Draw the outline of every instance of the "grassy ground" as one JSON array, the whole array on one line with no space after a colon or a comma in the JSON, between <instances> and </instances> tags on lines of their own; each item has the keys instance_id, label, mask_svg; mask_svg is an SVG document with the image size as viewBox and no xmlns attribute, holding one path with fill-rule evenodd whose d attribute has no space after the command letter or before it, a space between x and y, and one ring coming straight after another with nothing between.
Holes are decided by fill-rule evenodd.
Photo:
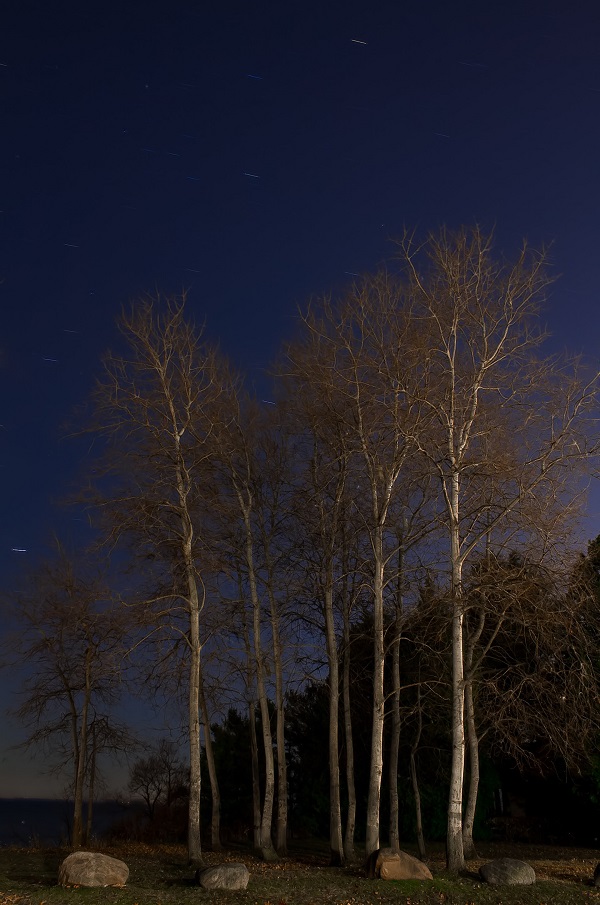
<instances>
[{"instance_id":1,"label":"grassy ground","mask_svg":"<svg viewBox=\"0 0 600 905\"><path fill-rule=\"evenodd\" d=\"M187 865L185 849L175 846L151 847L124 844L117 848L97 848L126 861L130 869L129 883L123 888L89 889L80 888L62 889L56 882L58 867L67 851L15 848L0 849L0 905L130 905L198 905L215 902L224 905L402 905L579 905L583 903L600 903L600 891L590 884L594 869L600 858L599 851L526 846L481 845L479 860L470 863L468 872L457 879L445 873L441 851L433 852L429 864L435 879L430 883L371 881L365 878L360 863L344 869L334 869L327 866L326 854L313 848L293 849L290 857L275 864L263 864L242 848L219 854L206 853L207 864L228 860L244 861L251 874L247 890L242 892L204 892L194 883L193 872ZM533 887L491 887L480 882L477 873L479 866L492 858L504 856L520 858L532 864L538 880Z\"/></svg>"}]
</instances>

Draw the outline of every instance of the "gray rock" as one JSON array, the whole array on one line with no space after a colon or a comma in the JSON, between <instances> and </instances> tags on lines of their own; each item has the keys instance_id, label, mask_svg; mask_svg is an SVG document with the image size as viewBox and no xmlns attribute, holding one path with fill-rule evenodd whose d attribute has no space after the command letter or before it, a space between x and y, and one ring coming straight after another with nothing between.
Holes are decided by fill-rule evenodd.
<instances>
[{"instance_id":1,"label":"gray rock","mask_svg":"<svg viewBox=\"0 0 600 905\"><path fill-rule=\"evenodd\" d=\"M534 883L536 879L534 869L527 863L516 859L506 858L500 858L487 863L480 868L479 873L482 879L489 884L498 885L530 885Z\"/></svg>"},{"instance_id":2,"label":"gray rock","mask_svg":"<svg viewBox=\"0 0 600 905\"><path fill-rule=\"evenodd\" d=\"M78 851L69 855L60 865L58 875L58 883L62 886L81 886L92 887L123 886L127 881L129 874L128 866L122 861L100 853L94 852Z\"/></svg>"},{"instance_id":3,"label":"gray rock","mask_svg":"<svg viewBox=\"0 0 600 905\"><path fill-rule=\"evenodd\" d=\"M593 885L596 887L600 887L600 862L596 867L594 873L593 881Z\"/></svg>"},{"instance_id":4,"label":"gray rock","mask_svg":"<svg viewBox=\"0 0 600 905\"><path fill-rule=\"evenodd\" d=\"M220 889L235 890L246 889L249 879L249 871L243 863L235 862L226 862L197 872L196 877L200 886L205 889Z\"/></svg>"}]
</instances>

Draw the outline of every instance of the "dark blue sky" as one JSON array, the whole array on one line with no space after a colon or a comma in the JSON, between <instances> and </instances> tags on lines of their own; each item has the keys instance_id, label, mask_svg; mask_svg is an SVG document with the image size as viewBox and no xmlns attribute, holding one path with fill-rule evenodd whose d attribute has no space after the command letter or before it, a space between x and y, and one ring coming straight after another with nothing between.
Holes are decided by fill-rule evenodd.
<instances>
[{"instance_id":1,"label":"dark blue sky","mask_svg":"<svg viewBox=\"0 0 600 905\"><path fill-rule=\"evenodd\" d=\"M553 287L546 318L557 348L581 349L597 359L600 274L600 9L589 3L527 2L428 2L327 0L207 3L184 0L68 3L20 2L8 6L0 20L1 173L0 200L0 267L2 398L0 443L4 511L0 526L0 572L10 581L16 565L36 558L57 518L51 503L65 492L78 469L84 447L61 438L73 408L86 399L102 351L111 343L119 307L144 291L188 291L192 312L229 356L261 386L282 337L293 332L296 305L389 257L404 224L425 232L444 223L496 225L499 247L510 254L524 235L534 244L551 241L559 282Z\"/></svg>"}]
</instances>

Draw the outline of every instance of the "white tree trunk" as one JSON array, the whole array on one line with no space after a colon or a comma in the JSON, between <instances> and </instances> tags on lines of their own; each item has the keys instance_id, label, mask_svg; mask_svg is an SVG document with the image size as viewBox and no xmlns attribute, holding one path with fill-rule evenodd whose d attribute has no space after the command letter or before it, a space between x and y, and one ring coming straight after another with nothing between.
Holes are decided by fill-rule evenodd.
<instances>
[{"instance_id":1,"label":"white tree trunk","mask_svg":"<svg viewBox=\"0 0 600 905\"><path fill-rule=\"evenodd\" d=\"M329 750L330 804L330 865L342 865L344 861L344 853L341 817L339 755L339 664L333 610L333 600L332 577L329 570L324 596L324 609L329 677Z\"/></svg>"},{"instance_id":2,"label":"white tree trunk","mask_svg":"<svg viewBox=\"0 0 600 905\"><path fill-rule=\"evenodd\" d=\"M254 701L249 702L249 718L252 778L253 823L253 846L256 851L260 851L261 833L261 806L260 777L258 751L258 743L256 729L256 709Z\"/></svg>"},{"instance_id":3,"label":"white tree trunk","mask_svg":"<svg viewBox=\"0 0 600 905\"><path fill-rule=\"evenodd\" d=\"M392 643L392 687L391 710L392 719L390 749L389 776L390 816L390 846L394 852L400 851L398 781L400 738L401 725L400 704L401 679L400 674L400 646L402 630L403 610L402 586L403 582L403 551L400 543L398 554L398 572L395 607L394 637Z\"/></svg>"},{"instance_id":4,"label":"white tree trunk","mask_svg":"<svg viewBox=\"0 0 600 905\"><path fill-rule=\"evenodd\" d=\"M417 688L417 696L418 718L417 730L411 746L410 757L410 772L415 804L416 832L419 858L425 862L426 856L426 850L422 819L421 799L416 761L416 756L420 742L422 730L422 713L420 679Z\"/></svg>"},{"instance_id":5,"label":"white tree trunk","mask_svg":"<svg viewBox=\"0 0 600 905\"><path fill-rule=\"evenodd\" d=\"M462 594L462 564L460 554L459 511L459 475L455 472L452 476L450 492L450 534L452 573L452 622L451 626L452 648L452 684L451 729L452 749L447 832L447 865L449 870L457 872L465 868L462 831L462 812L465 752L464 711L463 603Z\"/></svg>"},{"instance_id":6,"label":"white tree trunk","mask_svg":"<svg viewBox=\"0 0 600 905\"><path fill-rule=\"evenodd\" d=\"M463 845L465 857L471 859L476 857L473 834L478 794L480 774L479 747L479 739L476 726L473 690L473 685L475 678L474 660L475 648L481 637L486 621L486 615L485 610L481 610L479 614L478 623L474 631L468 633L465 658L465 712L466 730L469 753L469 761L470 773L468 794L463 823ZM488 534L487 543L488 565L490 539ZM501 618L497 627L503 622ZM468 620L465 627L469 629Z\"/></svg>"},{"instance_id":7,"label":"white tree trunk","mask_svg":"<svg viewBox=\"0 0 600 905\"><path fill-rule=\"evenodd\" d=\"M383 763L384 690L384 631L383 608L383 574L384 570L382 529L378 526L375 530L373 539L374 555L373 644L373 696L371 752L366 821L366 852L367 856L380 847L380 800Z\"/></svg>"},{"instance_id":8,"label":"white tree trunk","mask_svg":"<svg viewBox=\"0 0 600 905\"><path fill-rule=\"evenodd\" d=\"M215 761L210 724L210 720L208 710L204 688L202 665L200 661L199 682L199 698L204 728L204 742L211 792L212 809L211 814L211 847L213 851L221 850L220 829L220 793Z\"/></svg>"},{"instance_id":9,"label":"white tree trunk","mask_svg":"<svg viewBox=\"0 0 600 905\"><path fill-rule=\"evenodd\" d=\"M348 807L344 840L344 851L346 860L351 861L354 856L354 839L356 820L356 797L354 775L354 754L350 691L350 663L351 659L350 642L350 617L347 588L346 587L344 606L344 627L343 631L344 639L343 664L343 706L346 755L346 780L348 800Z\"/></svg>"},{"instance_id":10,"label":"white tree trunk","mask_svg":"<svg viewBox=\"0 0 600 905\"><path fill-rule=\"evenodd\" d=\"M254 564L252 532L248 510L243 511L246 534L246 555L253 613L253 635L258 698L260 710L265 764L265 785L261 819L259 850L265 862L277 860L277 855L272 840L272 825L275 785L275 775L274 760L268 701L264 679L264 669L261 636L261 609Z\"/></svg>"},{"instance_id":11,"label":"white tree trunk","mask_svg":"<svg viewBox=\"0 0 600 905\"><path fill-rule=\"evenodd\" d=\"M189 602L190 620L190 669L188 711L189 729L189 751L190 767L188 821L188 860L190 865L196 867L202 866L200 818L201 772L201 759L199 705L199 678L201 649L199 631L199 603L193 567L188 572L190 598Z\"/></svg>"},{"instance_id":12,"label":"white tree trunk","mask_svg":"<svg viewBox=\"0 0 600 905\"><path fill-rule=\"evenodd\" d=\"M472 681L468 680L465 686L465 711L469 756L469 784L463 824L463 846L465 858L472 859L477 857L473 837L473 830L477 803L480 773L479 764L479 742L475 722Z\"/></svg>"},{"instance_id":13,"label":"white tree trunk","mask_svg":"<svg viewBox=\"0 0 600 905\"><path fill-rule=\"evenodd\" d=\"M199 691L201 662L200 620L201 604L198 588L193 553L193 525L190 517L187 498L189 482L184 479L185 470L180 447L180 435L175 431L175 443L179 458L176 469L178 494L181 513L182 537L182 556L187 584L187 597L189 616L189 629L188 642L190 654L188 709L189 779L188 817L188 860L190 865L196 867L202 866L200 809L201 791L201 755L199 711L200 699Z\"/></svg>"},{"instance_id":14,"label":"white tree trunk","mask_svg":"<svg viewBox=\"0 0 600 905\"><path fill-rule=\"evenodd\" d=\"M285 745L285 719L283 669L283 651L280 633L280 618L276 599L273 589L272 563L267 552L267 566L269 578L268 592L270 601L272 640L275 680L276 728L277 763L277 801L276 850L280 856L285 856L287 852L287 824L288 816L287 759ZM264 541L266 547L268 542L265 536Z\"/></svg>"},{"instance_id":15,"label":"white tree trunk","mask_svg":"<svg viewBox=\"0 0 600 905\"><path fill-rule=\"evenodd\" d=\"M255 692L255 677L256 669L251 650L248 626L244 610L242 613L244 636L244 640L247 662L247 687L249 696L248 705L252 786L253 818L253 848L257 853L260 849L261 813L260 777L256 726L256 708L253 696ZM243 600L241 577L239 581L240 591L240 599Z\"/></svg>"}]
</instances>

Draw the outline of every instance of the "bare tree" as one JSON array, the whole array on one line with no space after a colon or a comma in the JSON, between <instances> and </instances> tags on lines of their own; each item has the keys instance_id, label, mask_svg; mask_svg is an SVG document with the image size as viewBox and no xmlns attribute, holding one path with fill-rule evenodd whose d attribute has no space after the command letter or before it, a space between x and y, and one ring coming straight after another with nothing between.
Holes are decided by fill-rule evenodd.
<instances>
[{"instance_id":1,"label":"bare tree","mask_svg":"<svg viewBox=\"0 0 600 905\"><path fill-rule=\"evenodd\" d=\"M162 739L147 757L138 759L132 766L128 786L129 791L134 795L139 795L145 803L148 817L152 822L155 815L156 805L164 805L168 810L175 801L187 795L187 778L188 770L179 757L176 747L171 740Z\"/></svg>"},{"instance_id":2,"label":"bare tree","mask_svg":"<svg viewBox=\"0 0 600 905\"><path fill-rule=\"evenodd\" d=\"M164 300L157 298L144 299L120 316L119 326L126 351L106 355L103 375L95 391L96 429L105 439L103 498L96 500L104 517L110 543L127 540L132 548L163 567L161 592L145 602L150 630L159 626L185 642L189 656L188 725L190 768L188 834L188 853L191 864L202 864L200 833L200 760L199 697L200 654L202 645L200 619L205 600L201 571L208 555L199 523L202 512L202 492L206 485L206 464L214 454L213 432L220 415L218 407L227 373L221 358L202 339L200 331L185 317L185 297Z\"/></svg>"},{"instance_id":3,"label":"bare tree","mask_svg":"<svg viewBox=\"0 0 600 905\"><path fill-rule=\"evenodd\" d=\"M226 475L232 489L241 525L242 541L244 556L244 572L247 578L252 610L252 645L256 667L254 673L260 710L265 762L265 786L262 804L259 850L266 861L273 861L277 856L273 843L271 831L275 798L275 764L266 680L266 655L263 639L263 610L260 588L260 569L256 552L261 533L256 521L260 519L258 499L261 470L256 447L256 411L254 419L249 411L250 403L246 402L245 413L237 398L232 401L232 415L227 433L221 435L221 454L226 464ZM279 664L276 673L278 680L278 700L283 708L283 691L281 683L281 650L278 643L279 637L277 613L272 604L271 615L275 630L273 634L275 661ZM280 790L287 804L287 788ZM286 841L284 837L280 841L285 851ZM285 751L279 752L285 763Z\"/></svg>"},{"instance_id":4,"label":"bare tree","mask_svg":"<svg viewBox=\"0 0 600 905\"><path fill-rule=\"evenodd\" d=\"M350 453L340 420L328 410L327 400L335 396L334 382L329 383L326 369L313 356L309 346L309 350L293 349L293 373L286 378L286 410L298 437L297 452L296 483L292 505L295 517L295 560L299 564L304 601L300 618L306 633L308 621L316 624L324 636L328 677L329 705L328 735L329 785L330 863L334 865L343 864L346 856L342 824L340 778L340 646L336 602L345 581L347 615L349 620L348 575L342 576L341 532L348 503L346 485L348 478ZM317 394L307 391L306 380L313 367L319 368L319 389ZM351 810L349 846L353 847L354 817ZM349 683L347 687L348 717L349 713ZM349 666L349 644L345 657ZM350 807L356 806L350 795Z\"/></svg>"},{"instance_id":5,"label":"bare tree","mask_svg":"<svg viewBox=\"0 0 600 905\"><path fill-rule=\"evenodd\" d=\"M239 513L235 505L231 507L224 506L221 492L219 498L222 521L219 537L230 562L230 569L224 572L215 593L219 598L224 617L221 629L214 637L212 654L219 665L219 677L217 681L220 708L228 707L230 712L234 711L245 713L248 721L248 751L251 767L250 774L252 805L252 822L253 846L257 854L262 856L261 839L263 813L257 727L259 723L258 714L257 663L253 640L254 610L249 596L245 552L244 532L239 523ZM227 687L225 691L223 680L224 675L228 676ZM229 531L223 530L226 524Z\"/></svg>"},{"instance_id":6,"label":"bare tree","mask_svg":"<svg viewBox=\"0 0 600 905\"><path fill-rule=\"evenodd\" d=\"M435 524L445 526L452 616L452 761L448 814L448 866L455 870L464 866L462 814L465 759L465 700L469 711L471 654L465 643L464 569L471 556L480 550L490 529L505 547L517 535L544 534L546 544L556 544L557 534L550 529L560 507L572 507L582 487L576 468L592 454L588 420L595 401L595 376L581 378L577 362L536 359L537 348L545 338L537 325L539 303L549 282L545 269L545 255L523 248L513 264L495 259L491 239L476 229L453 234L444 230L417 248L408 233L399 244L402 273L398 282L384 273L357 282L340 302L322 299L303 314L303 337L287 350L287 370L294 381L294 397L309 400L317 415L304 421L314 435L315 423L334 425L343 442L354 493L353 519L369 534L373 609L373 714L366 840L367 853L379 846L379 805L383 759L384 683L384 609L399 548L407 550L407 538L393 544L394 517L401 509L411 468L437 479L440 492L428 503L428 531ZM395 661L393 698L394 738L398 737L399 662ZM392 841L397 844L397 809L392 790ZM393 647L398 648L402 621L400 603ZM390 782L394 785L397 764L393 745ZM472 732L472 777L476 777L476 751ZM404 502L404 513L414 514L414 500Z\"/></svg>"},{"instance_id":7,"label":"bare tree","mask_svg":"<svg viewBox=\"0 0 600 905\"><path fill-rule=\"evenodd\" d=\"M383 765L384 685L384 599L387 580L386 569L391 553L386 532L391 507L404 469L417 448L417 434L422 429L423 409L417 388L420 372L421 347L408 298L397 282L383 272L355 284L338 304L324 298L303 315L304 336L296 345L288 348L289 369L297 384L297 393L311 398L327 420L337 424L338 435L344 439L345 454L350 459L354 482L366 504L362 511L356 506L352 516L361 520L370 542L373 610L373 710L370 777L367 810L366 847L368 854L379 847L379 815Z\"/></svg>"},{"instance_id":8,"label":"bare tree","mask_svg":"<svg viewBox=\"0 0 600 905\"><path fill-rule=\"evenodd\" d=\"M590 446L585 434L585 419L593 400L594 384L579 380L573 367L535 359L535 353L544 336L537 327L538 306L548 284L545 255L523 247L512 264L499 260L493 255L492 238L476 228L455 233L443 230L418 247L407 233L398 246L410 285L409 290L422 333L427 343L420 397L432 414L432 427L420 446L439 478L447 531L451 578L453 660L452 697L452 761L448 816L447 854L449 869L460 870L464 865L463 836L463 790L465 755L465 674L463 572L469 557L481 546L488 530L498 528L512 518L514 527L529 509L568 490L562 477L571 465L587 456ZM485 492L491 481L496 491L493 496Z\"/></svg>"},{"instance_id":9,"label":"bare tree","mask_svg":"<svg viewBox=\"0 0 600 905\"><path fill-rule=\"evenodd\" d=\"M402 668L401 657L402 637L406 621L414 607L415 595L409 596L412 587L416 587L422 568L419 552L437 534L436 505L435 492L431 475L421 470L424 463L422 459L413 457L406 467L392 505L390 516L390 527L395 535L395 549L388 559L389 578L387 584L388 609L390 616L390 624L386 636L391 654L391 689L389 695L389 713L391 717L389 762L388 766L390 809L389 840L393 850L398 851L400 847L400 807L398 784L402 714L401 700L402 684ZM396 572L392 567L393 557L396 561Z\"/></svg>"},{"instance_id":10,"label":"bare tree","mask_svg":"<svg viewBox=\"0 0 600 905\"><path fill-rule=\"evenodd\" d=\"M285 740L285 692L284 671L286 638L284 634L285 622L285 597L280 594L281 585L289 587L284 565L287 557L289 542L283 540L286 524L289 520L287 502L289 441L278 417L264 423L259 435L257 473L262 473L262 479L257 485L258 507L258 530L262 548L263 568L263 584L268 598L273 659L276 723L277 775L277 799L276 848L279 855L287 855L288 811L287 754Z\"/></svg>"},{"instance_id":11,"label":"bare tree","mask_svg":"<svg viewBox=\"0 0 600 905\"><path fill-rule=\"evenodd\" d=\"M22 702L14 713L30 730L26 746L41 745L48 748L53 759L58 758L57 769L71 768L74 803L72 845L77 849L85 842L86 828L83 822L83 804L87 781L89 816L91 812L98 753L103 750L122 750L133 744L133 736L112 718L110 710L120 697L123 659L125 655L127 626L124 612L115 607L101 572L93 572L68 555L59 543L56 558L43 563L29 579L29 590L16 596L18 632L11 640L9 657L17 664L26 668Z\"/></svg>"},{"instance_id":12,"label":"bare tree","mask_svg":"<svg viewBox=\"0 0 600 905\"><path fill-rule=\"evenodd\" d=\"M252 645L255 663L253 670L260 712L265 762L265 786L262 807L259 849L265 861L287 852L287 779L284 722L283 644L281 629L281 616L276 587L276 535L281 532L280 523L286 517L281 498L281 486L285 475L284 454L281 448L281 435L276 426L270 425L253 402L232 393L230 400L230 416L227 426L219 436L220 454L224 469L223 481L228 489L232 504L226 511L225 519L239 521L239 532L234 535L233 556L243 553L237 569L246 577L252 613ZM267 599L275 683L277 771L277 816L276 851L272 839L272 828L276 781L267 682L269 652L263 637L263 595Z\"/></svg>"}]
</instances>

